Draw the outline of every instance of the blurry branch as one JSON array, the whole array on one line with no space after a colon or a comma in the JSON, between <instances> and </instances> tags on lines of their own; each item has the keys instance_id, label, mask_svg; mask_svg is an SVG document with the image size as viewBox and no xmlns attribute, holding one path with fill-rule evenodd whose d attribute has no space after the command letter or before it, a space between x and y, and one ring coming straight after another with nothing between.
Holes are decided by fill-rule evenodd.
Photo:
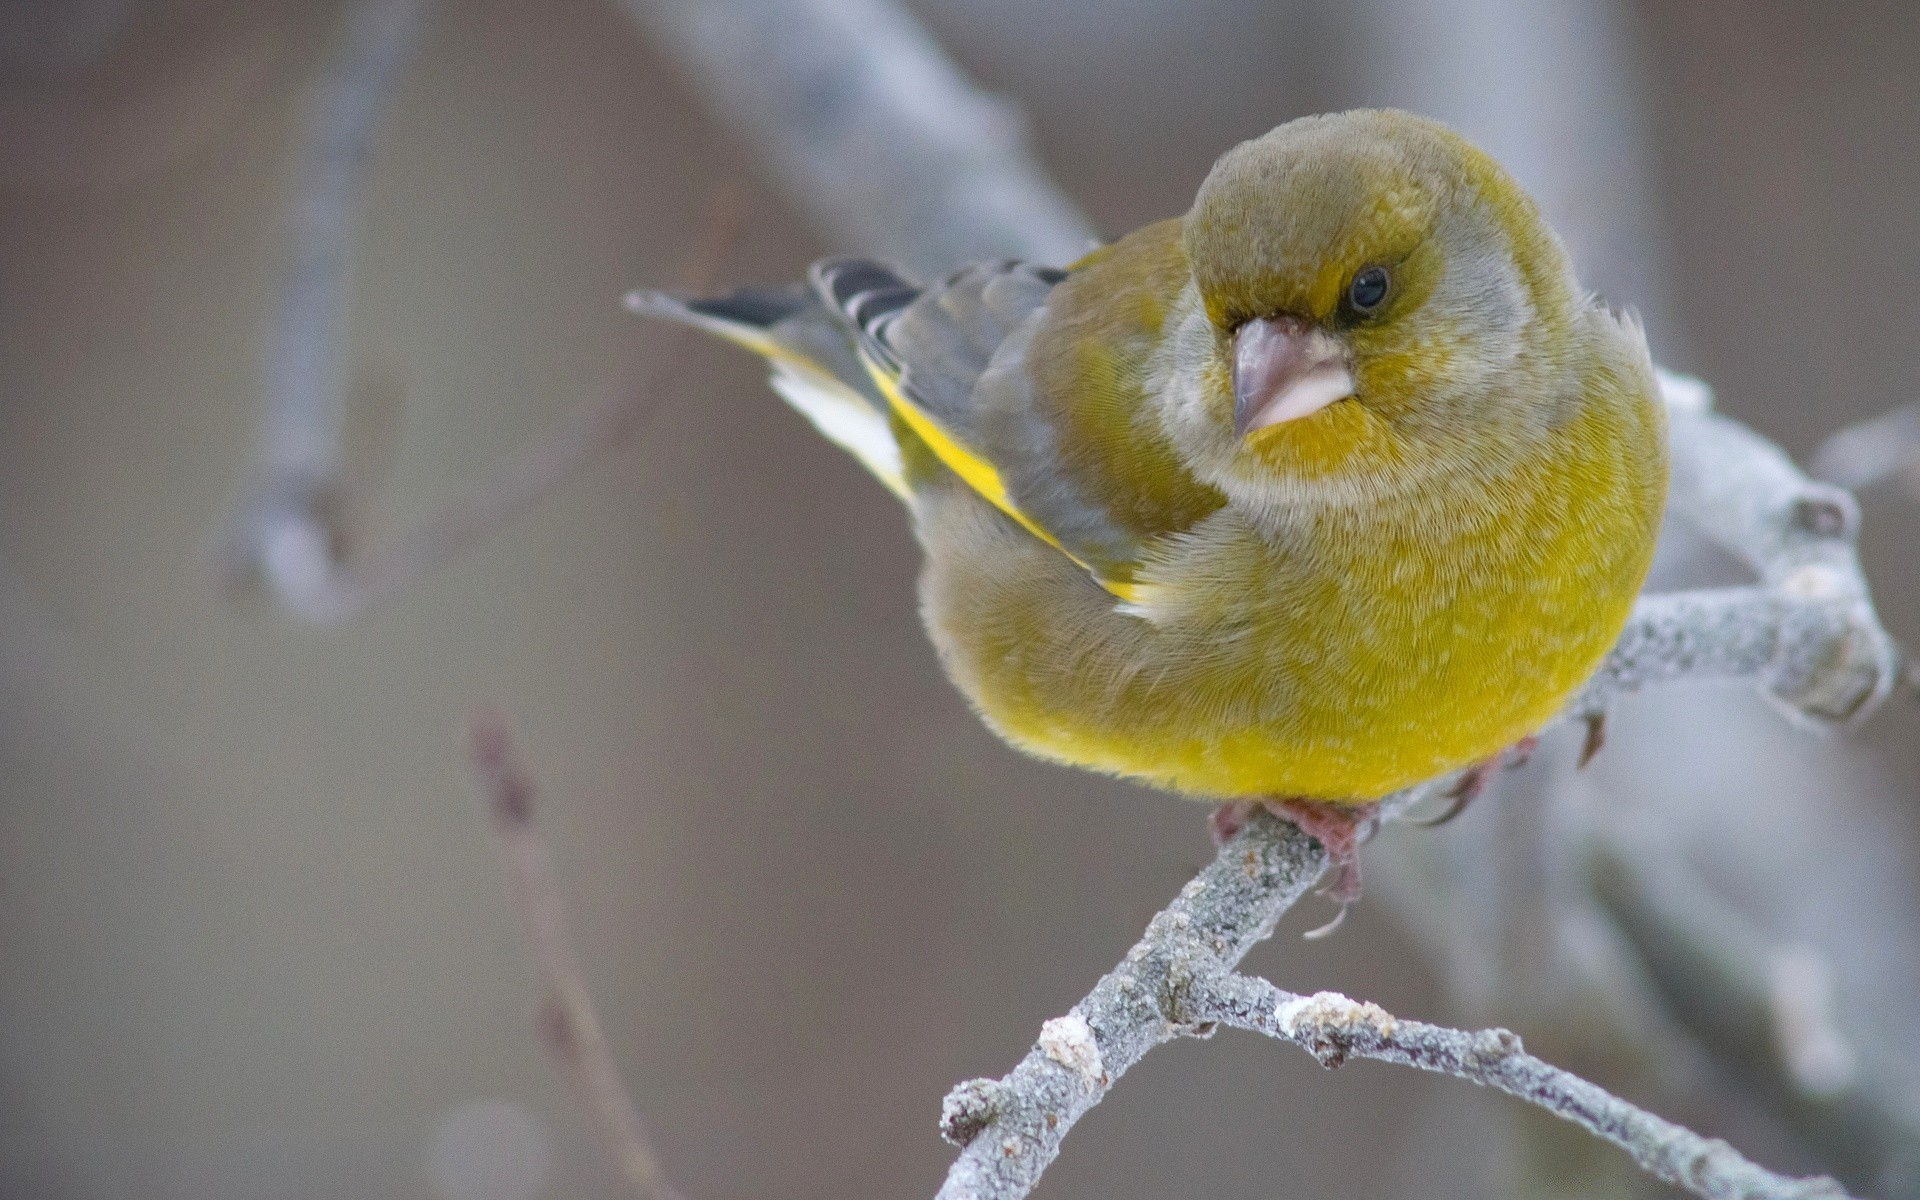
<instances>
[{"instance_id":1,"label":"blurry branch","mask_svg":"<svg viewBox=\"0 0 1920 1200\"><path fill-rule=\"evenodd\" d=\"M428 0L354 0L337 47L308 103L288 219L291 256L268 340L263 419L254 467L220 545L224 568L233 579L256 571L287 608L311 620L335 619L357 605L337 577L340 452L346 371L346 333L352 256L357 237L366 168L396 80L416 44Z\"/></svg>"},{"instance_id":2,"label":"blurry branch","mask_svg":"<svg viewBox=\"0 0 1920 1200\"><path fill-rule=\"evenodd\" d=\"M316 623L338 623L395 596L528 507L591 458L620 442L638 427L685 368L689 334L675 330L648 375L617 385L608 397L572 412L562 425L497 466L492 473L376 551L345 561L340 482L348 275L363 174L378 118L417 32L424 0L364 0L353 10L338 57L317 90L296 190L293 259L269 356L262 434L253 471L220 545L229 579L257 575L287 612ZM681 271L682 284L694 291L709 285L744 219L745 198L737 188L717 188L705 226Z\"/></svg>"},{"instance_id":3,"label":"blurry branch","mask_svg":"<svg viewBox=\"0 0 1920 1200\"><path fill-rule=\"evenodd\" d=\"M641 1200L681 1200L680 1194L668 1183L641 1117L619 1073L565 927L564 905L552 875L548 848L532 822L533 786L513 752L500 717L480 712L471 723L471 758L492 828L501 849L510 897L544 993L538 1016L541 1041L574 1092L581 1110L633 1195Z\"/></svg>"},{"instance_id":4,"label":"blurry branch","mask_svg":"<svg viewBox=\"0 0 1920 1200\"><path fill-rule=\"evenodd\" d=\"M792 202L846 248L891 259L912 273L931 279L973 262L1009 256L1060 265L1079 257L1096 243L1084 217L1047 179L1027 146L1026 121L1017 106L976 89L907 10L886 0L615 0L616 6L683 65L687 79L773 167L775 180Z\"/></svg>"},{"instance_id":5,"label":"blurry branch","mask_svg":"<svg viewBox=\"0 0 1920 1200\"><path fill-rule=\"evenodd\" d=\"M1813 946L1774 943L1689 871L1669 839L1639 822L1617 820L1601 830L1590 845L1587 866L1593 892L1633 947L1671 1016L1721 1061L1732 1065L1745 1085L1760 1088L1823 1157L1845 1173L1864 1179L1882 1176L1891 1164L1920 1163L1920 1098L1887 1072L1885 1047L1837 1003L1832 967Z\"/></svg>"},{"instance_id":6,"label":"blurry branch","mask_svg":"<svg viewBox=\"0 0 1920 1200\"><path fill-rule=\"evenodd\" d=\"M848 242L926 274L1009 253L1039 261L1068 262L1095 244L1084 219L1047 181L1028 151L1023 120L1013 105L975 90L909 14L878 0L621 0L620 9L680 54L726 116L755 133L796 203ZM678 368L677 356L648 384L578 412L556 431L379 552L345 562L341 450L347 354L346 315L366 164L394 84L417 39L428 0L357 0L312 100L296 169L287 276L269 340L262 430L254 464L218 545L221 565L228 580L258 577L283 609L309 622L338 623L403 590L564 480L579 464L624 437ZM705 277L692 274L685 284L696 291Z\"/></svg>"},{"instance_id":7,"label":"blurry branch","mask_svg":"<svg viewBox=\"0 0 1920 1200\"><path fill-rule=\"evenodd\" d=\"M1920 487L1920 405L1909 404L1843 429L1831 435L1816 452L1810 462L1810 470L1817 477L1851 489L1862 489L1894 476L1902 476L1910 491Z\"/></svg>"}]
</instances>

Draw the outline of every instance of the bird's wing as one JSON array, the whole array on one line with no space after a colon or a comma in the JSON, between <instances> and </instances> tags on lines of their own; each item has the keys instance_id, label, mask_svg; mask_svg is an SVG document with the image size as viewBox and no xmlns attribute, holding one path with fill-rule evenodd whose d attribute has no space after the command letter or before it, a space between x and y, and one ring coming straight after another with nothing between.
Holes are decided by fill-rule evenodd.
<instances>
[{"instance_id":1,"label":"bird's wing","mask_svg":"<svg viewBox=\"0 0 1920 1200\"><path fill-rule=\"evenodd\" d=\"M1193 479L1159 429L1148 394L1150 368L1172 300L1188 278L1175 221L1142 230L1063 271L1010 262L974 266L931 288L916 288L882 266L861 260L832 260L816 266L812 280L821 299L858 331L857 347L870 375L902 421L946 467L1028 530L1087 569L1094 579L1124 601L1136 600L1135 573L1158 538L1183 531L1225 503L1219 492Z\"/></svg>"}]
</instances>

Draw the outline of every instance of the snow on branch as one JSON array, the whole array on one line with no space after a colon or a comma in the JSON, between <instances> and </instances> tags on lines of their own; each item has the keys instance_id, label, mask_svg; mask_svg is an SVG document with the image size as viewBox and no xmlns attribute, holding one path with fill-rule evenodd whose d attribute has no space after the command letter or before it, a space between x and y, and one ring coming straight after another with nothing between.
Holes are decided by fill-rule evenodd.
<instances>
[{"instance_id":1,"label":"snow on branch","mask_svg":"<svg viewBox=\"0 0 1920 1200\"><path fill-rule=\"evenodd\" d=\"M1858 507L1847 491L1808 479L1776 446L1732 420L1710 414L1708 393L1698 381L1662 374L1669 410L1673 473L1669 509L1751 567L1761 581L1752 586L1645 595L1640 599L1614 650L1571 707L1576 716L1600 713L1609 695L1675 679L1749 679L1790 718L1821 729L1844 724L1867 714L1890 692L1900 672L1900 652L1877 619L1856 551Z\"/></svg>"}]
</instances>

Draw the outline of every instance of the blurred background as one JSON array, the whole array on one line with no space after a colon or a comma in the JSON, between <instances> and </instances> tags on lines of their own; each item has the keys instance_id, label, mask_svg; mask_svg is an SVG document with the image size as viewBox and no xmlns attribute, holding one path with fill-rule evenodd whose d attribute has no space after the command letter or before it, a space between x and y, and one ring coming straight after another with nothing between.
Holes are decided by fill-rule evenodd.
<instances>
[{"instance_id":1,"label":"blurred background","mask_svg":"<svg viewBox=\"0 0 1920 1200\"><path fill-rule=\"evenodd\" d=\"M535 988L463 755L463 724L477 703L502 706L546 798L542 819L608 1033L675 1180L697 1198L931 1196L952 1154L933 1126L953 1082L1006 1071L1212 853L1201 808L1017 757L984 731L941 677L914 615L915 550L896 503L775 399L746 355L701 343L638 432L440 572L346 623L302 623L260 590L224 590L210 550L251 469L308 96L338 50L346 5L208 0L12 0L0 5L0 1197L410 1197L475 1200L619 1194L531 1033ZM1294 115L1364 103L1406 103L1460 124L1543 196L1597 290L1646 314L1658 358L1712 382L1722 407L1803 457L1839 428L1906 402L1920 384L1920 5L1702 1L1655 3L912 0L908 6L968 74L1025 110L1037 159L1103 232L1181 212L1217 153ZM672 281L729 183L751 208L718 273L725 283L786 280L850 237L812 225L757 143L710 103L714 82L623 6L589 0L447 0L428 11L381 116L356 218L341 463L349 554L384 544L501 459L657 362L669 337L620 311L623 290ZM1855 1057L1906 1069L1920 1035L1913 947L1920 715L1898 701L1846 738L1815 743L1740 693L1698 689L1626 703L1587 790L1659 819L1753 927L1824 957L1840 1008L1891 1025L1890 1050ZM1660 1195L1469 1086L1363 1062L1329 1075L1293 1049L1226 1035L1152 1054L1075 1133L1039 1193L1047 1197ZM1463 952L1449 889L1411 884L1389 845L1499 846L1505 809L1493 802L1441 830L1390 832L1367 899L1333 940L1299 940L1328 913L1309 905L1249 965L1295 991L1335 988L1432 1020L1496 1019L1784 1170L1841 1170L1862 1195L1913 1195L1911 1141L1864 1153L1710 1044L1682 1010L1642 1026L1660 1069L1633 1067L1571 1009L1513 993L1513 966ZM1867 495L1863 553L1887 627L1920 644L1920 506L1889 487ZM1523 804L1563 787L1570 747L1554 742L1513 792ZM1759 883L1714 857L1731 846L1792 861ZM1669 551L1670 581L1719 577L1710 556ZM1916 1071L1882 1089L1910 1119Z\"/></svg>"}]
</instances>

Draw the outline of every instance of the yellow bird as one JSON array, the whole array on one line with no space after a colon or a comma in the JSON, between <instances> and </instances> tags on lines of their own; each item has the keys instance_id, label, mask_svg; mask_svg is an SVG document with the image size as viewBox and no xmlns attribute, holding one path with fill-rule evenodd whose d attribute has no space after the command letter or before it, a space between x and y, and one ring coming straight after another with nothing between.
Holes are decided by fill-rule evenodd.
<instances>
[{"instance_id":1,"label":"yellow bird","mask_svg":"<svg viewBox=\"0 0 1920 1200\"><path fill-rule=\"evenodd\" d=\"M1188 214L1145 227L1063 269L1007 261L976 266L924 287L870 261L823 261L806 284L697 301L639 292L631 306L707 328L771 359L774 389L906 502L925 553L921 610L945 671L994 730L1020 750L1203 799L1274 804L1322 842L1340 867L1332 892L1346 902L1359 890L1353 848L1378 798L1421 779L1494 759L1543 725L1597 666L1621 630L1650 563L1667 487L1665 420L1642 330L1584 293L1536 204L1489 156L1440 124L1399 111L1370 110L1298 119L1229 151L1213 166Z\"/></svg>"}]
</instances>

